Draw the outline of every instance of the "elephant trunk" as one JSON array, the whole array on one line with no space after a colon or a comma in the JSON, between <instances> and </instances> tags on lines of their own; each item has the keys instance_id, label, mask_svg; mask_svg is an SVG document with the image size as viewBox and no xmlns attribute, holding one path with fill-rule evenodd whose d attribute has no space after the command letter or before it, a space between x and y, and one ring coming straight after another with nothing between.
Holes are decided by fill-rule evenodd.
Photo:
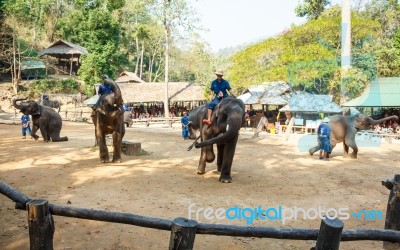
<instances>
[{"instance_id":1,"label":"elephant trunk","mask_svg":"<svg viewBox=\"0 0 400 250\"><path fill-rule=\"evenodd\" d=\"M399 118L395 115L392 116L383 118L383 119L376 120L372 120L371 125L375 125L386 122L386 121L391 120L392 120L392 119L397 121Z\"/></svg>"},{"instance_id":2,"label":"elephant trunk","mask_svg":"<svg viewBox=\"0 0 400 250\"><path fill-rule=\"evenodd\" d=\"M226 142L238 135L238 131L240 130L241 126L241 120L238 121L229 123L228 121L227 126L227 131L223 134L208 140L204 141L200 143L196 143L195 147L198 148L203 147L214 144L221 144Z\"/></svg>"},{"instance_id":3,"label":"elephant trunk","mask_svg":"<svg viewBox=\"0 0 400 250\"><path fill-rule=\"evenodd\" d=\"M13 102L13 106L17 109L21 110L24 106L24 105L20 104L22 103L18 104L16 103L24 100L26 100L26 98L20 98L18 99L14 99Z\"/></svg>"}]
</instances>

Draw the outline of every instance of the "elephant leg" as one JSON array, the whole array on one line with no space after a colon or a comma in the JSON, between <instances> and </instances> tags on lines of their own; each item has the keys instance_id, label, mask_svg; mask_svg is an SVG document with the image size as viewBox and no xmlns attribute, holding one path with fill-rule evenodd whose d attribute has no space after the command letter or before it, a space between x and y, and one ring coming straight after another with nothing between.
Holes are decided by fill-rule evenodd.
<instances>
[{"instance_id":1,"label":"elephant leg","mask_svg":"<svg viewBox=\"0 0 400 250\"><path fill-rule=\"evenodd\" d=\"M309 149L309 153L311 156L320 149L320 145L318 145Z\"/></svg>"},{"instance_id":2,"label":"elephant leg","mask_svg":"<svg viewBox=\"0 0 400 250\"><path fill-rule=\"evenodd\" d=\"M220 173L221 172L224 155L224 152L225 144L218 144L217 147L217 169Z\"/></svg>"},{"instance_id":3,"label":"elephant leg","mask_svg":"<svg viewBox=\"0 0 400 250\"><path fill-rule=\"evenodd\" d=\"M112 162L116 163L120 163L122 161L121 154L121 146L122 138L121 133L115 132L114 130L113 135L113 158Z\"/></svg>"},{"instance_id":4,"label":"elephant leg","mask_svg":"<svg viewBox=\"0 0 400 250\"><path fill-rule=\"evenodd\" d=\"M349 147L350 147L354 150L353 151L350 155L350 157L355 159L356 157L357 159L358 149L358 148L356 144L354 143L355 144L350 144Z\"/></svg>"},{"instance_id":5,"label":"elephant leg","mask_svg":"<svg viewBox=\"0 0 400 250\"><path fill-rule=\"evenodd\" d=\"M105 163L109 162L109 156L108 149L106 143L106 134L101 131L97 130L96 133L97 131L96 137L99 144L99 149L100 161L103 163Z\"/></svg>"},{"instance_id":6,"label":"elephant leg","mask_svg":"<svg viewBox=\"0 0 400 250\"><path fill-rule=\"evenodd\" d=\"M344 152L343 156L344 158L348 158L349 156L349 151L348 153L349 149L349 146L344 142L343 141L343 146Z\"/></svg>"},{"instance_id":7,"label":"elephant leg","mask_svg":"<svg viewBox=\"0 0 400 250\"><path fill-rule=\"evenodd\" d=\"M66 137L60 137L61 127L55 129L50 133L49 133L52 141L55 142L68 141L68 137L64 136Z\"/></svg>"},{"instance_id":8,"label":"elephant leg","mask_svg":"<svg viewBox=\"0 0 400 250\"><path fill-rule=\"evenodd\" d=\"M205 148L201 148L200 160L199 161L197 172L197 174L203 174L205 173L206 163L206 151L205 153L206 149Z\"/></svg>"},{"instance_id":9,"label":"elephant leg","mask_svg":"<svg viewBox=\"0 0 400 250\"><path fill-rule=\"evenodd\" d=\"M223 155L223 161L221 169L221 174L219 180L223 183L230 183L232 182L231 171L232 164L238 138L237 134L235 137L228 141L227 142L224 148Z\"/></svg>"},{"instance_id":10,"label":"elephant leg","mask_svg":"<svg viewBox=\"0 0 400 250\"><path fill-rule=\"evenodd\" d=\"M46 142L46 143L50 141L50 135L48 133L48 120L46 118L42 117L40 118L39 119L39 125L40 131L42 135L44 142Z\"/></svg>"},{"instance_id":11,"label":"elephant leg","mask_svg":"<svg viewBox=\"0 0 400 250\"><path fill-rule=\"evenodd\" d=\"M358 145L357 147L355 140L355 137L350 137L352 138L345 138L345 141L343 143L347 145L347 147L349 147L353 149L353 151L350 155L349 153L350 158L355 158L353 159L357 158L358 149ZM348 154L348 149L347 152Z\"/></svg>"},{"instance_id":12,"label":"elephant leg","mask_svg":"<svg viewBox=\"0 0 400 250\"><path fill-rule=\"evenodd\" d=\"M35 140L36 142L39 138L38 134L37 136L36 133L38 129L39 129L37 125L36 127L35 123L32 128L31 135Z\"/></svg>"},{"instance_id":13,"label":"elephant leg","mask_svg":"<svg viewBox=\"0 0 400 250\"><path fill-rule=\"evenodd\" d=\"M206 154L205 156L206 162L211 163L215 160L215 155L213 149L213 145L210 145L205 147L205 154Z\"/></svg>"}]
</instances>

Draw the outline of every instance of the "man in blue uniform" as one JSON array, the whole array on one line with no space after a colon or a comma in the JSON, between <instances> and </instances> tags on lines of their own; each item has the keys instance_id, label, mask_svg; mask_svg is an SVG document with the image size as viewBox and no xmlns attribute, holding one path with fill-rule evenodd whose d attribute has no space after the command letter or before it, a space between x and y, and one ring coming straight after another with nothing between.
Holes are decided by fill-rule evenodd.
<instances>
[{"instance_id":1,"label":"man in blue uniform","mask_svg":"<svg viewBox=\"0 0 400 250\"><path fill-rule=\"evenodd\" d=\"M210 125L211 123L211 118L212 112L214 108L220 101L228 96L228 92L229 92L231 96L235 97L231 91L231 88L229 82L222 78L224 74L222 70L220 70L215 72L215 73L217 77L218 78L213 81L212 82L210 88L212 92L212 100L208 105L208 118L203 120L203 124Z\"/></svg>"},{"instance_id":2,"label":"man in blue uniform","mask_svg":"<svg viewBox=\"0 0 400 250\"><path fill-rule=\"evenodd\" d=\"M329 120L329 118L325 117L322 122L319 126L317 130L318 138L320 146L320 159L323 160L329 161L329 156L332 150L331 141L331 130L328 124Z\"/></svg>"},{"instance_id":3,"label":"man in blue uniform","mask_svg":"<svg viewBox=\"0 0 400 250\"><path fill-rule=\"evenodd\" d=\"M30 119L29 115L22 115L21 119L22 131L22 139L25 139L26 137L27 132L30 136L31 135L30 120Z\"/></svg>"},{"instance_id":4,"label":"man in blue uniform","mask_svg":"<svg viewBox=\"0 0 400 250\"><path fill-rule=\"evenodd\" d=\"M187 112L184 112L183 115L182 119L181 117L182 131L182 136L184 140L188 140L189 138L189 134L188 125L190 122L187 115Z\"/></svg>"}]
</instances>

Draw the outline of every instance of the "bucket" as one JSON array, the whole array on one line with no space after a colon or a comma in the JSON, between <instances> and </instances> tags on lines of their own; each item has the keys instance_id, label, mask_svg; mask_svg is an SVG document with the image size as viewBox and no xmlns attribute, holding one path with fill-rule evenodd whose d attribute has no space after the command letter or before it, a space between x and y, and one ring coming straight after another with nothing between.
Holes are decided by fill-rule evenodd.
<instances>
[{"instance_id":1,"label":"bucket","mask_svg":"<svg viewBox=\"0 0 400 250\"><path fill-rule=\"evenodd\" d=\"M276 129L275 128L271 128L270 131L271 134L276 134Z\"/></svg>"}]
</instances>

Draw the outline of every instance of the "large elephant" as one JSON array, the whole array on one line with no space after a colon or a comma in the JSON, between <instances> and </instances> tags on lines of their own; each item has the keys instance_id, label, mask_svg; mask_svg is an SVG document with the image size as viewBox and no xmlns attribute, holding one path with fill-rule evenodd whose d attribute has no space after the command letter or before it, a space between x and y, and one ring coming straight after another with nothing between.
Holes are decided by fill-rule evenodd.
<instances>
[{"instance_id":1,"label":"large elephant","mask_svg":"<svg viewBox=\"0 0 400 250\"><path fill-rule=\"evenodd\" d=\"M60 115L52 109L52 108L40 105L36 102L32 101L25 101L26 97L22 99L17 99L13 100L13 104L15 108L19 109L23 114L32 116L32 131L31 135L36 141L40 137L36 135L36 130L40 129L44 142L49 142L50 140L54 142L64 141L68 141L68 137L60 137L60 134L62 126L62 120Z\"/></svg>"},{"instance_id":2,"label":"large elephant","mask_svg":"<svg viewBox=\"0 0 400 250\"><path fill-rule=\"evenodd\" d=\"M107 79L102 79L112 86L113 92L106 94L102 95L99 100L99 103L96 110L92 116L92 118L95 128L96 143L99 145L99 149L100 161L103 163L109 162L109 154L108 149L106 143L106 134L112 134L113 140L113 157L112 162L121 162L121 153L122 139L125 133L124 118L124 111L122 107L123 102L121 92L118 86L115 82L110 79L106 78Z\"/></svg>"},{"instance_id":3,"label":"large elephant","mask_svg":"<svg viewBox=\"0 0 400 250\"><path fill-rule=\"evenodd\" d=\"M220 102L215 108L211 118L212 124L209 126L203 125L201 121L207 117L207 105L200 106L193 115L197 113L197 116L194 117L192 121L192 130L199 126L201 142L197 142L197 138L193 144L197 148L201 148L201 153L197 173L201 175L205 173L206 162L210 163L215 160L215 155L213 149L213 144L217 144L217 169L221 172L219 180L224 183L228 183L232 182L231 173L231 169L239 134L239 131L245 121L245 106L242 100L232 97L227 97Z\"/></svg>"},{"instance_id":4,"label":"large elephant","mask_svg":"<svg viewBox=\"0 0 400 250\"><path fill-rule=\"evenodd\" d=\"M366 115L359 113L354 115L350 116L337 115L330 117L329 125L331 129L332 148L336 146L337 143L343 142L344 150L344 157L357 158L358 149L355 138L357 132L361 130L368 130L373 128L373 126L390 120L398 120L398 116L392 116L388 117L378 120L374 120ZM317 145L309 150L310 155L311 155L320 149ZM353 149L353 151L349 156L349 147Z\"/></svg>"}]
</instances>

